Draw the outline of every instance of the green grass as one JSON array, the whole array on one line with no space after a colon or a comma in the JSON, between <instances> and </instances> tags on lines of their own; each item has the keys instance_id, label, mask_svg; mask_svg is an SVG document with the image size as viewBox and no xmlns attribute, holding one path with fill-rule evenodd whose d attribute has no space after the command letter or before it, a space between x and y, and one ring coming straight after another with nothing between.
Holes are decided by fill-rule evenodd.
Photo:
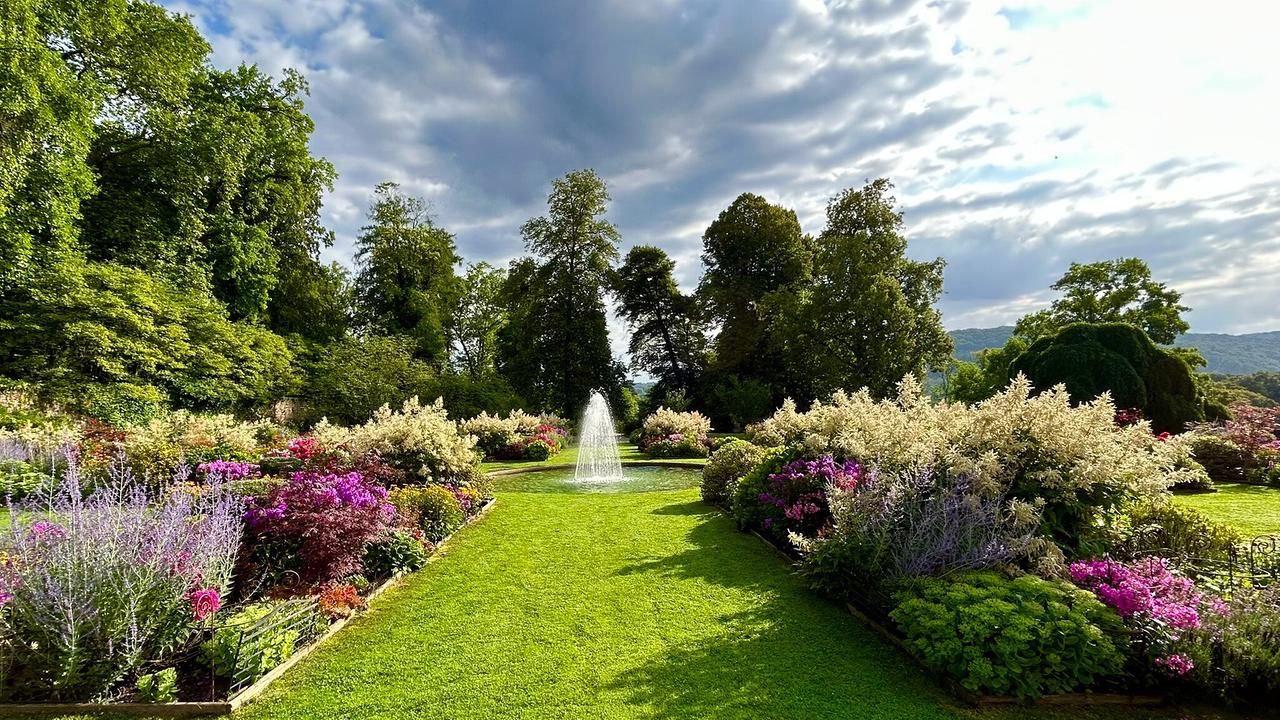
<instances>
[{"instance_id":1,"label":"green grass","mask_svg":"<svg viewBox=\"0 0 1280 720\"><path fill-rule=\"evenodd\" d=\"M917 673L913 665L835 606L808 593L774 554L753 537L736 532L728 519L698 501L696 490L611 495L505 494L485 521L462 531L444 557L383 598L372 610L285 676L243 714L245 718L768 718L833 718L855 716L865 718L952 718L941 692Z\"/></svg>"},{"instance_id":2,"label":"green grass","mask_svg":"<svg viewBox=\"0 0 1280 720\"><path fill-rule=\"evenodd\" d=\"M486 472L501 470L561 465L572 465L577 461L578 447L573 445L544 461L537 462L529 461L496 461L483 463L481 467ZM621 462L641 462L653 460L640 452L637 446L627 442L623 442L618 446ZM706 458L683 458L681 459L661 459L662 462L672 462L697 466L705 465Z\"/></svg>"},{"instance_id":3,"label":"green grass","mask_svg":"<svg viewBox=\"0 0 1280 720\"><path fill-rule=\"evenodd\" d=\"M1180 494L1175 496L1175 501L1198 510L1214 520L1233 526L1247 535L1280 534L1280 489L1245 484L1219 483L1215 493Z\"/></svg>"}]
</instances>

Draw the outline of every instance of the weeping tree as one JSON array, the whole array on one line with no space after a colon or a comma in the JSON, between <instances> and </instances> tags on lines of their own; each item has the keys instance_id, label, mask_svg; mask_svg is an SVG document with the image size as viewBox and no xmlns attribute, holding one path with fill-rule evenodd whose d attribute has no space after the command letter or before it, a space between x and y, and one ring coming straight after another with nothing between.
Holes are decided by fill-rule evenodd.
<instances>
[{"instance_id":1,"label":"weeping tree","mask_svg":"<svg viewBox=\"0 0 1280 720\"><path fill-rule=\"evenodd\" d=\"M1156 345L1141 329L1126 323L1078 323L1069 325L1052 335L1040 338L1012 363L1009 370L1011 377L1021 372L1040 390L1063 384L1074 401L1086 402L1108 392L1118 408L1140 409L1156 431L1182 432L1188 422L1203 420L1205 416L1191 369L1180 356Z\"/></svg>"}]
</instances>

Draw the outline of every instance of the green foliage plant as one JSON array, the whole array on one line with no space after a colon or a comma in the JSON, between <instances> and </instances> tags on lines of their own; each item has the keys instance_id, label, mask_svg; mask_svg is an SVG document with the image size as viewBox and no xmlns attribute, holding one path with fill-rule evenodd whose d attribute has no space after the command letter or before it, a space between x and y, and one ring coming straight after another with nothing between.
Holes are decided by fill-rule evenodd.
<instances>
[{"instance_id":1,"label":"green foliage plant","mask_svg":"<svg viewBox=\"0 0 1280 720\"><path fill-rule=\"evenodd\" d=\"M1088 592L1064 582L1024 575L1011 579L995 572L974 572L946 578L921 579L897 596L898 606L890 613L910 649L928 666L948 676L972 693L1030 698L1091 688L1101 683L1119 679L1124 668L1127 645L1122 619Z\"/></svg>"},{"instance_id":2,"label":"green foliage plant","mask_svg":"<svg viewBox=\"0 0 1280 720\"><path fill-rule=\"evenodd\" d=\"M701 495L704 501L715 504L725 504L735 495L738 481L762 462L768 451L742 439L731 439L711 454L703 472L701 484Z\"/></svg>"}]
</instances>

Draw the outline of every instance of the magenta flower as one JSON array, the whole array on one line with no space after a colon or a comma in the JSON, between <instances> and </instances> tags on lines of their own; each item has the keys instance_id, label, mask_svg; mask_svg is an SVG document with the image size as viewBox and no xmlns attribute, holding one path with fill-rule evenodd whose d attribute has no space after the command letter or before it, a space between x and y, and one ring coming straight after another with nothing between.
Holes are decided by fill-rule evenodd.
<instances>
[{"instance_id":1,"label":"magenta flower","mask_svg":"<svg viewBox=\"0 0 1280 720\"><path fill-rule=\"evenodd\" d=\"M215 588L204 588L192 591L188 597L191 604L193 617L198 622L202 622L218 612L221 606L221 599L219 591Z\"/></svg>"}]
</instances>

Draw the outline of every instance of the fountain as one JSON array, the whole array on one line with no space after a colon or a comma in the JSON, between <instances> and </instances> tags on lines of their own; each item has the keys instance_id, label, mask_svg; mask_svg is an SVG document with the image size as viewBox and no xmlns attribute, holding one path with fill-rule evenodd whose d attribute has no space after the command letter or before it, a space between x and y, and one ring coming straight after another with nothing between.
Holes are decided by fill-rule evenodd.
<instances>
[{"instance_id":1,"label":"fountain","mask_svg":"<svg viewBox=\"0 0 1280 720\"><path fill-rule=\"evenodd\" d=\"M575 470L575 482L599 482L620 481L623 477L617 442L616 432L607 401L600 391L592 393L578 429L579 450Z\"/></svg>"}]
</instances>

